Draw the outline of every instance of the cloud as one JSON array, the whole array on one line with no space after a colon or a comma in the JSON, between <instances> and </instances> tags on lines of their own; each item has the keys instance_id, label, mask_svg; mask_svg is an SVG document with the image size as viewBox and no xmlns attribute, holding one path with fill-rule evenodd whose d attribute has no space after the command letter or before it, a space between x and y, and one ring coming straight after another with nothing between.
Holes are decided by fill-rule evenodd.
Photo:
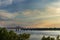
<instances>
[{"instance_id":1,"label":"cloud","mask_svg":"<svg viewBox=\"0 0 60 40\"><path fill-rule=\"evenodd\" d=\"M57 11L58 8L52 7L49 6L44 11L38 10L37 8L36 10L25 10L25 11L22 11L20 13L19 12L16 12L16 13L9 13L9 12L5 11L2 10L0 11L0 16L1 16L1 18L3 18L4 20L8 18L10 20L10 19L14 19L14 22L13 21L10 21L10 22L8 21L8 22L6 22L4 21L4 24L2 23L1 24L3 24L4 26L9 26L9 25L12 26L12 24L17 24L15 25L16 26L16 25L22 25L23 27L32 27L32 28L37 28L38 27L38 28L41 28L41 27L48 27L49 26L52 27L53 25L56 25L57 26L60 23L60 19L59 18L60 18L60 12L59 11ZM17 16L17 18L15 18ZM56 21L58 21L57 23ZM7 23L5 24L5 23ZM19 17L19 18L18 18ZM11 24L11 25L10 24ZM57 24L57 25L56 25ZM51 26L52 25L52 26Z\"/></svg>"},{"instance_id":2,"label":"cloud","mask_svg":"<svg viewBox=\"0 0 60 40\"><path fill-rule=\"evenodd\" d=\"M5 10L0 10L0 27L7 27L8 25L17 24L17 23L18 22L14 21L16 16L19 14L17 13L11 13Z\"/></svg>"},{"instance_id":3,"label":"cloud","mask_svg":"<svg viewBox=\"0 0 60 40\"><path fill-rule=\"evenodd\" d=\"M13 19L19 14L15 13L10 13L6 11L2 10L0 10L0 20L2 21L7 20L5 21Z\"/></svg>"},{"instance_id":4,"label":"cloud","mask_svg":"<svg viewBox=\"0 0 60 40\"><path fill-rule=\"evenodd\" d=\"M47 7L43 10L45 11L37 10L39 9L33 10L28 10L22 11L22 16L23 16L27 18L23 20L27 22L27 26L25 27L29 27L38 28L36 27L40 28L44 27L42 28L47 27L47 28L52 27L50 28L59 27L60 25L60 4L57 0L57 2L53 2L46 6ZM30 21L32 24L29 25ZM33 20L33 21L32 22L32 20Z\"/></svg>"},{"instance_id":5,"label":"cloud","mask_svg":"<svg viewBox=\"0 0 60 40\"><path fill-rule=\"evenodd\" d=\"M30 27L37 28L38 27L38 28L56 28L57 27L57 28L60 28L60 0L56 2L53 2L47 5L45 9L45 11L43 11L43 14L42 17L41 16L38 16L34 18L41 18L42 20L40 20L40 21L38 20L38 23L35 24L30 26ZM45 15L44 14L45 14ZM43 16L44 15L44 16ZM40 21L41 21L41 22Z\"/></svg>"},{"instance_id":6,"label":"cloud","mask_svg":"<svg viewBox=\"0 0 60 40\"><path fill-rule=\"evenodd\" d=\"M27 0L14 0L14 2L25 2Z\"/></svg>"},{"instance_id":7,"label":"cloud","mask_svg":"<svg viewBox=\"0 0 60 40\"><path fill-rule=\"evenodd\" d=\"M41 13L41 11L36 9L37 10L26 10L21 13L25 16L34 16L42 14Z\"/></svg>"},{"instance_id":8,"label":"cloud","mask_svg":"<svg viewBox=\"0 0 60 40\"><path fill-rule=\"evenodd\" d=\"M60 0L59 0L52 2L46 5L49 6L56 7L60 7Z\"/></svg>"},{"instance_id":9,"label":"cloud","mask_svg":"<svg viewBox=\"0 0 60 40\"><path fill-rule=\"evenodd\" d=\"M47 9L46 7L44 11L42 11L37 9L35 10L28 10L22 11L22 15L24 19L25 17L30 20L31 19L35 20L38 19L45 19L53 17L59 17L60 15L60 8L52 7L48 6Z\"/></svg>"},{"instance_id":10,"label":"cloud","mask_svg":"<svg viewBox=\"0 0 60 40\"><path fill-rule=\"evenodd\" d=\"M35 28L39 27L37 28L47 27L51 27L55 25L56 28L58 26L59 28L60 20L60 2L55 0L54 2L48 3L45 9L43 9L43 11L40 9L32 9L34 10L29 9L25 10L20 12L20 11L15 13L11 13L6 11L0 11L0 16L1 16L0 20L4 20L9 19L7 20L13 19L15 21L8 21L0 22L2 24L5 26L12 26L12 24L16 26L17 25L22 25L24 27L31 27ZM19 0L19 3L20 2L24 2L26 0ZM44 2L46 1L44 0L43 0ZM39 7L41 6L40 4ZM39 3L40 3L40 2L39 1ZM35 4L35 6L36 6L36 5ZM45 6L44 5L44 7L45 7ZM16 0L15 0L15 1L16 1ZM18 1L17 1L17 2L18 2Z\"/></svg>"},{"instance_id":11,"label":"cloud","mask_svg":"<svg viewBox=\"0 0 60 40\"><path fill-rule=\"evenodd\" d=\"M4 6L11 5L13 1L14 0L0 0L0 6Z\"/></svg>"},{"instance_id":12,"label":"cloud","mask_svg":"<svg viewBox=\"0 0 60 40\"><path fill-rule=\"evenodd\" d=\"M59 0L55 2L53 2L51 3L46 6L46 12L50 15L60 16L60 1Z\"/></svg>"}]
</instances>

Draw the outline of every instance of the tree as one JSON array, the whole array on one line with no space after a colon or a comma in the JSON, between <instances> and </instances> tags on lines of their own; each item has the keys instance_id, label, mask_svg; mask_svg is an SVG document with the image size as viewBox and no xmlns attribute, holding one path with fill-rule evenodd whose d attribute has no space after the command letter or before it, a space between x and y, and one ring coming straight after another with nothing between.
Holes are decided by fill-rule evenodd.
<instances>
[{"instance_id":1,"label":"tree","mask_svg":"<svg viewBox=\"0 0 60 40\"><path fill-rule=\"evenodd\" d=\"M55 40L55 38L51 38L50 36L47 37L43 36L41 40Z\"/></svg>"},{"instance_id":2,"label":"tree","mask_svg":"<svg viewBox=\"0 0 60 40\"><path fill-rule=\"evenodd\" d=\"M55 40L55 38L51 38L51 40Z\"/></svg>"},{"instance_id":3,"label":"tree","mask_svg":"<svg viewBox=\"0 0 60 40\"><path fill-rule=\"evenodd\" d=\"M59 34L56 39L59 40L60 40L59 38Z\"/></svg>"},{"instance_id":4,"label":"tree","mask_svg":"<svg viewBox=\"0 0 60 40\"><path fill-rule=\"evenodd\" d=\"M8 32L5 28L1 28L0 31L0 40L7 40L8 36Z\"/></svg>"},{"instance_id":5,"label":"tree","mask_svg":"<svg viewBox=\"0 0 60 40\"><path fill-rule=\"evenodd\" d=\"M31 34L22 33L24 34L19 34L19 40L25 40L29 39L30 35Z\"/></svg>"},{"instance_id":6,"label":"tree","mask_svg":"<svg viewBox=\"0 0 60 40\"><path fill-rule=\"evenodd\" d=\"M48 36L46 40L51 40L50 36Z\"/></svg>"},{"instance_id":7,"label":"tree","mask_svg":"<svg viewBox=\"0 0 60 40\"><path fill-rule=\"evenodd\" d=\"M13 31L8 31L4 28L0 28L0 40L25 40L29 39L30 35L31 34L22 33L24 34L18 34Z\"/></svg>"},{"instance_id":8,"label":"tree","mask_svg":"<svg viewBox=\"0 0 60 40\"><path fill-rule=\"evenodd\" d=\"M44 35L41 40L46 40L46 37Z\"/></svg>"},{"instance_id":9,"label":"tree","mask_svg":"<svg viewBox=\"0 0 60 40\"><path fill-rule=\"evenodd\" d=\"M8 39L11 40L17 40L18 38L18 36L15 32L11 31L9 33Z\"/></svg>"}]
</instances>

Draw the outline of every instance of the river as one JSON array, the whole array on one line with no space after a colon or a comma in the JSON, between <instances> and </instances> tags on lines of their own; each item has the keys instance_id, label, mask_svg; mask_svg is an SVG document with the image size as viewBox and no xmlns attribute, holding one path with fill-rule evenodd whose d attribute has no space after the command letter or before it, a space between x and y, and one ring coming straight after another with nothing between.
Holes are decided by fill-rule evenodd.
<instances>
[{"instance_id":1,"label":"river","mask_svg":"<svg viewBox=\"0 0 60 40\"><path fill-rule=\"evenodd\" d=\"M15 31L15 29L9 29L7 30L12 30L17 33L19 34L22 33L27 33L31 34L30 39L31 40L42 40L40 39L44 36L43 35L47 36L51 36L56 37L58 35L60 35L60 31L56 30L55 31L53 30L48 31L50 30L42 31L38 30L40 31L34 30L25 30Z\"/></svg>"}]
</instances>

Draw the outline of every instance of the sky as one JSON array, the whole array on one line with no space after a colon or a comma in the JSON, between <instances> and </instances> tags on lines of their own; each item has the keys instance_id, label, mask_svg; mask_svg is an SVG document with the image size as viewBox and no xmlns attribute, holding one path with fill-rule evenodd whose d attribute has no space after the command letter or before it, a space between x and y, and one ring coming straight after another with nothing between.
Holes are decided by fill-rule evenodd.
<instances>
[{"instance_id":1,"label":"sky","mask_svg":"<svg viewBox=\"0 0 60 40\"><path fill-rule=\"evenodd\" d=\"M14 27L12 26L18 26L18 25L22 27L33 28L55 28L55 27L59 28L60 26L60 0L0 0L0 27L12 27L10 26Z\"/></svg>"}]
</instances>

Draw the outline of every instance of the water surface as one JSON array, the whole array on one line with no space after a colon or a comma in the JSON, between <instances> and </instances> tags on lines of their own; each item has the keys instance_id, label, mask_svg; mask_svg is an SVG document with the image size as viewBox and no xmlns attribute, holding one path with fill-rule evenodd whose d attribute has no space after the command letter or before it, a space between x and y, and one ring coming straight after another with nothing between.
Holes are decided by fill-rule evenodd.
<instances>
[{"instance_id":1,"label":"water surface","mask_svg":"<svg viewBox=\"0 0 60 40\"><path fill-rule=\"evenodd\" d=\"M40 31L33 30L32 31L30 30L24 30L16 31L15 29L11 29L13 30L17 33L19 34L22 33L27 33L31 34L30 39L31 40L41 40L41 39L43 35L48 36L58 37L56 36L59 35L60 35L60 31L58 30L54 30L56 31L52 30L48 31L49 30L43 31L38 30ZM9 28L8 30L10 30Z\"/></svg>"}]
</instances>

